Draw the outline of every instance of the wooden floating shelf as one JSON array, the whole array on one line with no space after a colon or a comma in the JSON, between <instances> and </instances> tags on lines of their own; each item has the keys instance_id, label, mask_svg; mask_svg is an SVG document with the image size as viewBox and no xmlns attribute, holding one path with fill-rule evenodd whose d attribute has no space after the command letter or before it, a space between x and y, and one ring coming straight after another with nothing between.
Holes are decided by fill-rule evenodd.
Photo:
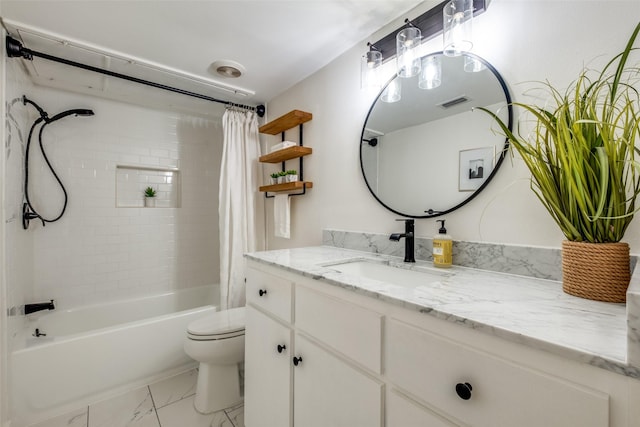
<instances>
[{"instance_id":1,"label":"wooden floating shelf","mask_svg":"<svg viewBox=\"0 0 640 427\"><path fill-rule=\"evenodd\" d=\"M307 190L308 189L313 187L313 183L308 181L297 181L293 182L263 186L259 187L259 191L264 192L275 192L290 191L301 190L306 186Z\"/></svg>"},{"instance_id":2,"label":"wooden floating shelf","mask_svg":"<svg viewBox=\"0 0 640 427\"><path fill-rule=\"evenodd\" d=\"M265 124L259 128L259 132L272 135L276 135L301 124L311 120L313 114L299 110L294 110L270 122Z\"/></svg>"},{"instance_id":3,"label":"wooden floating shelf","mask_svg":"<svg viewBox=\"0 0 640 427\"><path fill-rule=\"evenodd\" d=\"M308 147L300 146L292 146L264 155L259 158L259 161L263 163L279 163L288 160L312 154L312 148Z\"/></svg>"}]
</instances>

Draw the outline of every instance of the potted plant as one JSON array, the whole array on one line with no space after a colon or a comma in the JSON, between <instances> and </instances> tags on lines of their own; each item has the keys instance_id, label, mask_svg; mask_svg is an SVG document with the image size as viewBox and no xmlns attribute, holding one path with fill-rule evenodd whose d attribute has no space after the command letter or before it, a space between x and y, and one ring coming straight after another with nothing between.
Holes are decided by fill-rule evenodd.
<instances>
[{"instance_id":1,"label":"potted plant","mask_svg":"<svg viewBox=\"0 0 640 427\"><path fill-rule=\"evenodd\" d=\"M278 173L274 173L270 174L271 179L271 183L275 185L276 184L278 183L278 179L279 175Z\"/></svg>"},{"instance_id":2,"label":"potted plant","mask_svg":"<svg viewBox=\"0 0 640 427\"><path fill-rule=\"evenodd\" d=\"M544 107L522 103L512 103L533 118L534 128L528 133L514 133L494 114L488 110L481 108L495 119L513 147L521 156L531 173L531 188L560 228L567 239L562 245L563 288L567 293L585 298L613 302L624 302L630 277L629 246L621 240L637 209L636 199L640 193L640 164L637 160L636 142L640 142L640 69L626 65L640 29L639 23L634 30L624 50L616 56L599 72L583 70L566 91L562 92L547 82L543 86L551 95L550 106Z\"/></svg>"},{"instance_id":3,"label":"potted plant","mask_svg":"<svg viewBox=\"0 0 640 427\"><path fill-rule=\"evenodd\" d=\"M296 170L287 170L286 173L287 182L294 182L298 181L298 177L297 172Z\"/></svg>"},{"instance_id":4,"label":"potted plant","mask_svg":"<svg viewBox=\"0 0 640 427\"><path fill-rule=\"evenodd\" d=\"M286 175L287 175L286 171L282 171L278 172L278 183L285 183L286 181Z\"/></svg>"},{"instance_id":5,"label":"potted plant","mask_svg":"<svg viewBox=\"0 0 640 427\"><path fill-rule=\"evenodd\" d=\"M144 195L145 197L144 202L144 206L147 207L155 207L155 198L157 194L156 190L151 187L147 187L144 191Z\"/></svg>"}]
</instances>

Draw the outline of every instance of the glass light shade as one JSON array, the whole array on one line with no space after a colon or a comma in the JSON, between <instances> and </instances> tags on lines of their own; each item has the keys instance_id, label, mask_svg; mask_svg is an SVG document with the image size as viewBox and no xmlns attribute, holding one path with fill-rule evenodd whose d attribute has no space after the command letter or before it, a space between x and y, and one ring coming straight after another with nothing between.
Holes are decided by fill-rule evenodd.
<instances>
[{"instance_id":1,"label":"glass light shade","mask_svg":"<svg viewBox=\"0 0 640 427\"><path fill-rule=\"evenodd\" d=\"M408 27L398 32L396 39L396 45L397 73L399 77L408 78L417 75L420 71L420 58L418 57L417 50L421 42L421 32L418 28L412 27Z\"/></svg>"},{"instance_id":2,"label":"glass light shade","mask_svg":"<svg viewBox=\"0 0 640 427\"><path fill-rule=\"evenodd\" d=\"M441 85L442 68L441 63L441 57L437 55L422 57L421 71L419 75L419 82L418 84L421 89L433 89Z\"/></svg>"},{"instance_id":3,"label":"glass light shade","mask_svg":"<svg viewBox=\"0 0 640 427\"><path fill-rule=\"evenodd\" d=\"M361 89L378 89L382 86L381 75L382 53L378 51L370 50L363 55L361 61Z\"/></svg>"},{"instance_id":4,"label":"glass light shade","mask_svg":"<svg viewBox=\"0 0 640 427\"><path fill-rule=\"evenodd\" d=\"M384 90L380 97L381 101L391 103L400 101L401 97L401 80L398 78L394 78L387 86Z\"/></svg>"},{"instance_id":5,"label":"glass light shade","mask_svg":"<svg viewBox=\"0 0 640 427\"><path fill-rule=\"evenodd\" d=\"M443 32L444 44L443 53L447 56L458 56L465 52L469 51L473 48L472 35L473 0L452 0L443 7Z\"/></svg>"},{"instance_id":6,"label":"glass light shade","mask_svg":"<svg viewBox=\"0 0 640 427\"><path fill-rule=\"evenodd\" d=\"M482 71L486 69L486 66L479 60L473 57L469 56L465 56L464 61L464 71L467 72L478 72Z\"/></svg>"}]
</instances>

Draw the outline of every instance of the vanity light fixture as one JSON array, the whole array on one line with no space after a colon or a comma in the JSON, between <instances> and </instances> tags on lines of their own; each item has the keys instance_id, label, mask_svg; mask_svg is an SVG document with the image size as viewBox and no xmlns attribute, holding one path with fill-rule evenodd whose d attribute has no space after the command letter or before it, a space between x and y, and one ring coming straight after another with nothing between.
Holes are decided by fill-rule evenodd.
<instances>
[{"instance_id":1,"label":"vanity light fixture","mask_svg":"<svg viewBox=\"0 0 640 427\"><path fill-rule=\"evenodd\" d=\"M441 78L442 72L441 57L437 55L430 55L422 58L422 68L419 77L419 82L418 84L421 89L433 89L441 85Z\"/></svg>"},{"instance_id":2,"label":"vanity light fixture","mask_svg":"<svg viewBox=\"0 0 640 427\"><path fill-rule=\"evenodd\" d=\"M404 78L410 78L420 73L421 67L421 62L417 52L419 46L422 38L420 29L416 27L406 18L405 22L407 26L396 34L396 49L397 71L397 76Z\"/></svg>"},{"instance_id":3,"label":"vanity light fixture","mask_svg":"<svg viewBox=\"0 0 640 427\"><path fill-rule=\"evenodd\" d=\"M381 76L382 54L375 46L370 43L368 43L370 50L363 55L361 59L361 89L372 89L379 90L381 86L382 82Z\"/></svg>"},{"instance_id":4,"label":"vanity light fixture","mask_svg":"<svg viewBox=\"0 0 640 427\"><path fill-rule=\"evenodd\" d=\"M421 42L429 40L437 36L443 32L444 24L444 10L446 5L453 2L463 1L471 5L470 9L466 9L466 13L475 16L486 11L489 0L446 0L416 18L411 20L408 28L406 24L410 20L405 20L405 25L393 31L374 43L368 43L368 47L375 46L375 50L381 53L383 62L390 59L394 56L400 56L401 51L408 47L404 41L400 48L398 48L398 35L402 32L411 28L418 30L421 34ZM463 27L456 26L455 29L465 30L467 24L470 29L471 23L464 20L459 20L454 22L463 24ZM468 17L463 11L463 17ZM403 35L401 40L405 40L405 35ZM413 74L418 74L419 70Z\"/></svg>"},{"instance_id":5,"label":"vanity light fixture","mask_svg":"<svg viewBox=\"0 0 640 427\"><path fill-rule=\"evenodd\" d=\"M443 38L444 44L443 53L447 56L459 56L471 50L473 46L472 36L473 4L473 0L451 0L443 7Z\"/></svg>"}]
</instances>

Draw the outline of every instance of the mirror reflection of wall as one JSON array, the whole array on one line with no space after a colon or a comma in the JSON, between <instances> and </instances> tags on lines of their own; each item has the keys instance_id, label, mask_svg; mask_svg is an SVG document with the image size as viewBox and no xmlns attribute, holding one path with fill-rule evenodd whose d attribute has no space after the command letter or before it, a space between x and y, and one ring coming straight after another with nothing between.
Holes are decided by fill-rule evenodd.
<instances>
[{"instance_id":1,"label":"mirror reflection of wall","mask_svg":"<svg viewBox=\"0 0 640 427\"><path fill-rule=\"evenodd\" d=\"M467 202L493 176L494 168L500 164L505 144L505 137L493 133L493 119L485 113L477 110L473 111L473 107L484 106L499 114L504 120L510 122L509 95L500 76L480 58L473 58L487 65L478 72L464 72L465 57L442 57L442 85L430 90L419 89L416 79L401 79L402 99L395 103L386 103L378 99L372 107L365 124L361 146L361 162L363 174L371 192L386 207L399 214L416 217L435 216L452 210ZM373 146L366 141L376 138L377 145ZM445 108L451 100L452 106Z\"/></svg>"}]
</instances>

